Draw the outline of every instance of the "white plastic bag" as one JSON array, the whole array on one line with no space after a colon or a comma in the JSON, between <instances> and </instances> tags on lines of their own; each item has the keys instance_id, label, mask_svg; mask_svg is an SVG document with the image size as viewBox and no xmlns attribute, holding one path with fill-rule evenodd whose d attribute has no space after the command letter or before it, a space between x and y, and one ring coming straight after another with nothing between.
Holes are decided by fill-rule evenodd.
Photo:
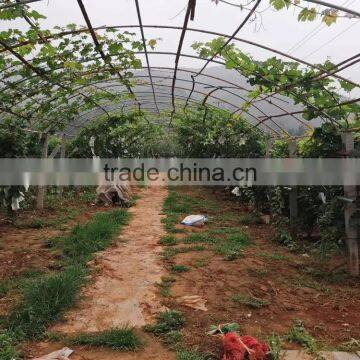
<instances>
[{"instance_id":1,"label":"white plastic bag","mask_svg":"<svg viewBox=\"0 0 360 360\"><path fill-rule=\"evenodd\" d=\"M208 221L208 217L204 215L190 215L188 216L182 220L181 224L188 226L202 226Z\"/></svg>"}]
</instances>

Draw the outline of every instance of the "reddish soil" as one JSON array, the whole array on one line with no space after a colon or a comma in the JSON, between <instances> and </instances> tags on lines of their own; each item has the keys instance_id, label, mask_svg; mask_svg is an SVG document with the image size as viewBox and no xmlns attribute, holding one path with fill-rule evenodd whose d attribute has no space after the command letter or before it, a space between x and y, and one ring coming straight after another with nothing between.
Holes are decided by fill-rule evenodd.
<instances>
[{"instance_id":1,"label":"reddish soil","mask_svg":"<svg viewBox=\"0 0 360 360\"><path fill-rule=\"evenodd\" d=\"M133 217L129 225L123 231L119 242L108 250L100 254L91 265L98 270L94 273L93 281L84 291L85 297L74 310L68 313L67 320L56 327L66 332L88 329L99 330L128 322L138 326L153 319L153 314L162 309L161 305L182 311L187 321L182 331L185 346L195 347L219 360L221 352L220 339L205 334L211 325L232 322L240 324L242 334L248 334L264 340L272 333L283 334L290 330L294 319L302 320L306 328L315 338L331 347L336 346L353 338L360 339L360 289L358 280L343 275L338 269L330 277L323 276L345 260L339 255L334 255L329 261L321 262L317 256L291 252L272 241L273 231L270 225L243 225L236 219L244 210L239 204L207 189L181 188L177 191L204 201L216 201L219 205L209 211L210 222L202 228L191 228L179 226L186 233L175 235L180 238L191 232L203 232L221 227L238 227L240 232L248 232L252 243L245 248L243 257L233 261L226 261L220 256L214 254L210 249L177 254L171 261L162 261L159 254L160 248L156 243L164 233L161 223L161 207L166 195L166 189L155 188L142 191L141 198L131 210ZM5 226L0 243L4 251L0 251L0 270L3 277L31 269L49 269L50 264L56 261L56 255L43 245L46 238L57 234L51 229L16 229ZM76 353L71 359L138 360L152 359L174 360L174 354L166 350L153 337L140 333L146 342L144 350L134 353L120 353L102 349L75 347ZM190 271L177 274L171 290L172 297L163 298L156 290L154 284L173 263L189 266ZM269 305L258 309L235 303L231 298L237 294L243 294L269 301ZM179 298L188 295L197 295L206 300L207 312L196 310L179 304ZM38 343L28 345L28 356L38 356L61 348L64 344L52 343ZM92 209L80 216L77 220L90 218L92 212L100 209ZM221 222L215 216L230 214L236 214ZM286 348L297 348L292 344L287 344ZM24 252L31 257L23 256Z\"/></svg>"},{"instance_id":2,"label":"reddish soil","mask_svg":"<svg viewBox=\"0 0 360 360\"><path fill-rule=\"evenodd\" d=\"M74 351L70 358L72 360L175 360L175 355L164 348L161 343L151 336L141 333L140 335L144 343L144 347L141 351L122 353L104 348L91 348L83 346L70 346ZM58 350L64 347L64 345L59 343L51 343L46 342L42 343L32 344L28 354L29 358L42 356Z\"/></svg>"},{"instance_id":3,"label":"reddish soil","mask_svg":"<svg viewBox=\"0 0 360 360\"><path fill-rule=\"evenodd\" d=\"M241 333L251 335L264 340L272 333L283 334L291 328L293 320L298 319L303 321L306 328L315 338L333 347L352 338L360 339L360 314L358 310L360 305L360 288L358 280L345 276L336 281L336 274L329 280L315 278L308 274L317 270L326 271L345 260L341 257L334 257L330 262L320 263L316 257L292 253L272 241L273 231L269 225L256 225L244 226L233 220L226 221L226 226L238 226L240 231L248 232L251 239L251 245L245 249L245 256L234 261L226 261L211 251L192 252L178 254L168 265L174 263L188 266L191 270L178 276L172 288L172 297L165 302L168 307L182 311L186 317L186 325L183 332L187 346L199 346L204 352L220 356L219 339L206 336L205 332L213 325L236 322L241 325ZM233 202L220 198L207 189L182 188L178 191L199 199L217 200L222 205L209 217L229 211L241 213L240 206ZM206 300L207 312L193 310L179 305L176 299L185 295L197 295ZM231 298L237 294L244 294L266 300L271 304L259 309L254 309L235 303ZM216 228L216 224L210 222L201 229L183 228L186 232L202 232L212 228ZM272 258L275 253L280 259ZM185 236L181 233L178 237ZM289 348L295 347L289 344Z\"/></svg>"}]
</instances>

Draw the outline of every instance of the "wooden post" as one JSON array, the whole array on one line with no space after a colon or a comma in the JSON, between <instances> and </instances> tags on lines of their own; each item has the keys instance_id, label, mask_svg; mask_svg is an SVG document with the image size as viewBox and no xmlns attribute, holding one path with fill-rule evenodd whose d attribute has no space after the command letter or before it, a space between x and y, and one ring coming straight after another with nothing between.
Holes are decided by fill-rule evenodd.
<instances>
[{"instance_id":1,"label":"wooden post","mask_svg":"<svg viewBox=\"0 0 360 360\"><path fill-rule=\"evenodd\" d=\"M274 140L273 138L269 139L266 139L265 144L265 155L264 157L265 159L270 158L270 153ZM267 186L266 189L266 195L269 201L269 209L270 219L272 215L272 207L270 203L271 201L270 194L271 196L271 190L270 186Z\"/></svg>"},{"instance_id":2,"label":"wooden post","mask_svg":"<svg viewBox=\"0 0 360 360\"><path fill-rule=\"evenodd\" d=\"M270 158L270 153L273 143L274 140L272 139L267 139L265 143L265 158Z\"/></svg>"},{"instance_id":3,"label":"wooden post","mask_svg":"<svg viewBox=\"0 0 360 360\"><path fill-rule=\"evenodd\" d=\"M64 159L66 156L66 147L65 134L62 134L61 143L60 154L60 158ZM63 186L60 186L59 189L59 195L62 196L63 192Z\"/></svg>"},{"instance_id":4,"label":"wooden post","mask_svg":"<svg viewBox=\"0 0 360 360\"><path fill-rule=\"evenodd\" d=\"M346 241L348 252L348 263L349 271L352 276L360 276L359 259L359 236L357 226L352 224L352 218L356 212L357 188L355 184L350 186L344 186L344 197L350 201L345 203L345 223ZM347 155L354 150L354 140L352 132L347 132L342 134L343 145Z\"/></svg>"},{"instance_id":5,"label":"wooden post","mask_svg":"<svg viewBox=\"0 0 360 360\"><path fill-rule=\"evenodd\" d=\"M36 207L38 210L42 210L44 207L45 189L46 189L45 186L39 186L38 189L37 198ZM42 158L47 158L48 154L48 147L49 135L47 132L44 136L44 139L42 151Z\"/></svg>"},{"instance_id":6,"label":"wooden post","mask_svg":"<svg viewBox=\"0 0 360 360\"><path fill-rule=\"evenodd\" d=\"M297 187L295 186L291 186L292 188L290 191L289 199L290 215L290 221L291 225L295 225L296 222L298 217L298 205L297 200L298 196ZM297 145L296 140L291 140L289 143L289 156L290 158L294 158L296 157Z\"/></svg>"}]
</instances>

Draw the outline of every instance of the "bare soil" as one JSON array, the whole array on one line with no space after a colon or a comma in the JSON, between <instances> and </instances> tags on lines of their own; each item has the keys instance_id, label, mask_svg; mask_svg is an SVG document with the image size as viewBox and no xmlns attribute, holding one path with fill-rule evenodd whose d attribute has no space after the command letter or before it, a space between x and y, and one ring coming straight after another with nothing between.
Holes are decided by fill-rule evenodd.
<instances>
[{"instance_id":1,"label":"bare soil","mask_svg":"<svg viewBox=\"0 0 360 360\"><path fill-rule=\"evenodd\" d=\"M182 333L186 347L195 347L219 360L221 353L221 344L218 338L205 335L210 326L230 322L240 323L242 334L248 334L265 341L271 333L283 334L289 331L294 320L302 320L310 333L328 348L336 347L352 338L360 340L360 288L358 280L344 275L340 266L345 260L339 253L322 262L316 254L292 252L273 242L273 230L270 225L244 225L237 219L246 209L239 204L226 198L221 194L204 188L178 188L179 193L189 195L202 201L216 201L218 206L209 210L210 222L202 228L176 226L185 233L175 234L179 239L193 232L204 232L222 227L236 227L250 236L251 244L245 248L243 257L233 261L227 261L209 249L178 254L171 260L162 260L159 253L162 249L157 242L164 234L161 211L167 192L165 188L154 187L140 191L141 198L131 210L132 219L116 243L107 250L99 254L90 265L94 270L92 281L83 291L83 298L75 308L67 314L64 320L52 329L66 333L82 331L96 331L127 324L139 327L153 320L155 314L165 308L181 310L187 320ZM56 262L56 255L43 246L45 239L59 230L47 229L19 229L3 226L1 230L0 273L5 277L30 269L48 268L52 262ZM74 347L76 353L71 358L75 360L87 359L120 360L147 359L170 360L175 358L174 353L166 350L159 341L139 330L140 335L145 341L144 349L134 353L121 353L108 350L84 347ZM155 283L160 281L162 275L169 273L173 264L186 265L190 271L176 274L170 297L162 297ZM27 344L27 359L62 348L63 344L46 342ZM244 294L268 301L269 305L256 309L234 302L231 298L237 294ZM179 298L189 295L197 295L206 300L207 311L195 310L179 304ZM82 214L78 220L90 218L92 212L100 209L91 209ZM285 348L293 349L299 346L288 343ZM214 220L223 216L225 221ZM227 219L229 213L236 214Z\"/></svg>"},{"instance_id":2,"label":"bare soil","mask_svg":"<svg viewBox=\"0 0 360 360\"><path fill-rule=\"evenodd\" d=\"M83 332L94 332L116 327L127 325L139 327L153 321L155 314L165 309L156 295L157 288L156 283L160 281L164 271L159 254L162 249L157 243L164 234L161 223L162 206L167 194L166 188L156 187L150 187L141 193L141 197L130 211L132 216L129 224L123 230L118 240L114 245L98 255L92 265L96 270L93 281L84 290L82 295L83 299L74 310L67 314L63 323L56 326L54 330L66 333Z\"/></svg>"},{"instance_id":3,"label":"bare soil","mask_svg":"<svg viewBox=\"0 0 360 360\"><path fill-rule=\"evenodd\" d=\"M219 359L221 351L219 339L204 335L211 325L236 322L241 326L241 332L264 340L273 333L284 334L291 328L294 320L302 320L308 331L318 340L325 343L327 347L334 347L353 338L360 339L360 288L359 280L335 271L328 279L316 277L317 272L329 274L331 269L344 262L344 257L336 255L329 260L321 262L318 256L291 252L273 241L273 230L270 225L243 225L236 220L230 219L220 226L238 227L240 231L248 233L252 244L246 248L243 257L234 261L227 261L210 251L183 253L177 255L173 261L168 262L168 267L174 263L188 266L191 270L178 276L172 288L172 297L164 301L168 307L182 311L186 317L186 324L183 332L185 344L190 347L195 346ZM181 227L186 233L206 231L211 228L217 228L221 224L211 221L212 217L229 212L243 213L242 206L208 189L180 188L179 192L203 200L216 200L220 206L210 214L210 222L201 229ZM197 295L206 300L207 312L197 311L178 304L177 299L185 295ZM270 305L257 309L236 303L231 298L238 293L268 301ZM285 346L290 349L299 348L292 343ZM180 239L185 234L178 234Z\"/></svg>"}]
</instances>

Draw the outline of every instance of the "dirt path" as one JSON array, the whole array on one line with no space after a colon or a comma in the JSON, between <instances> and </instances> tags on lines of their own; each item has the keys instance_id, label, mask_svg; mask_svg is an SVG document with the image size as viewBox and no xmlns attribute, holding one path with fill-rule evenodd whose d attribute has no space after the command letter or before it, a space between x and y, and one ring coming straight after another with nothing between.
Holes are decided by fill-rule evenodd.
<instances>
[{"instance_id":1,"label":"dirt path","mask_svg":"<svg viewBox=\"0 0 360 360\"><path fill-rule=\"evenodd\" d=\"M140 327L152 320L157 312L163 310L159 300L155 297L156 289L156 282L159 282L163 273L163 266L158 255L161 249L157 242L164 233L161 221L161 213L163 202L167 194L167 189L158 187L152 187L141 192L141 197L130 211L132 215L131 221L124 229L116 245L99 254L94 262L96 273L93 280L83 291L83 299L78 306L67 314L63 323L56 326L54 330L67 333L100 331L127 324L131 326Z\"/></svg>"}]
</instances>

